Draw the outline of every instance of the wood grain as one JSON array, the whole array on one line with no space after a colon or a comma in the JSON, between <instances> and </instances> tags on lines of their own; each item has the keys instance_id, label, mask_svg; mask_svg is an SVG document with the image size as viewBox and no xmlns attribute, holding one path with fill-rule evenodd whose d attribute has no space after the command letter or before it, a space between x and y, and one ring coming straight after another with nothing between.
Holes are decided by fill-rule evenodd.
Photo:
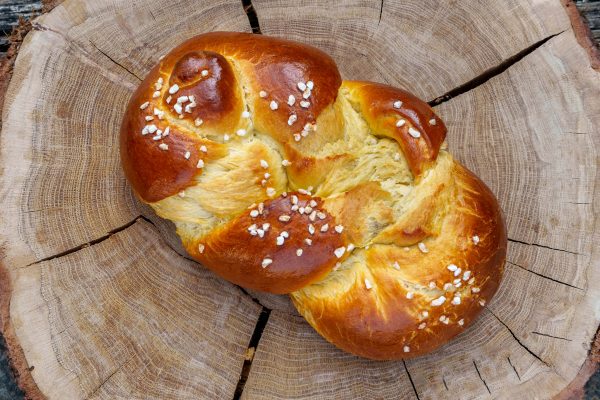
<instances>
[{"instance_id":1,"label":"wood grain","mask_svg":"<svg viewBox=\"0 0 600 400\"><path fill-rule=\"evenodd\" d=\"M243 399L268 399L285 398L294 399L317 398L343 398L347 399L370 398L412 398L413 392L408 375L403 369L402 362L374 362L365 360L339 350L315 333L302 317L287 315L275 310L270 317L252 366L251 373L242 396Z\"/></svg>"},{"instance_id":2,"label":"wood grain","mask_svg":"<svg viewBox=\"0 0 600 400\"><path fill-rule=\"evenodd\" d=\"M344 79L360 79L384 82L401 87L426 100L432 100L469 80L538 41L569 28L569 21L558 1L542 1L539 6L519 1L483 2L477 4L449 1L391 1L376 2L361 0L334 2L323 0L306 1L299 5L293 0L253 0L263 34L304 41L317 46L328 52L337 62Z\"/></svg>"},{"instance_id":3,"label":"wood grain","mask_svg":"<svg viewBox=\"0 0 600 400\"><path fill-rule=\"evenodd\" d=\"M36 287L35 292L23 292L13 297L11 306L16 332L29 363L36 366L32 374L41 391L49 398L232 398L248 341L260 308L234 287L185 260L164 245L157 230L151 224L141 221L97 244L69 255L38 263L19 269L14 279L15 287Z\"/></svg>"},{"instance_id":4,"label":"wood grain","mask_svg":"<svg viewBox=\"0 0 600 400\"><path fill-rule=\"evenodd\" d=\"M346 78L370 79L403 87L430 101L442 97L436 109L449 128L449 148L465 165L481 176L497 195L505 212L510 236L507 272L499 293L472 327L452 342L428 356L404 362L371 362L345 354L324 341L298 315L285 297L246 292L220 280L186 257L170 224L157 218L133 197L119 167L117 145L118 127L128 96L159 57L185 38L210 30L251 31L244 4L238 1L186 2L103 0L92 2L68 0L47 15L37 18L19 53L3 110L0 140L0 191L2 198L0 234L1 263L10 285L4 296L11 312L3 329L22 369L33 366L31 383L46 398L260 398L551 398L569 385L584 364L599 323L600 239L599 210L600 80L583 48L578 44L567 13L559 0L465 3L450 1L327 1L254 0L252 4L263 33L311 43L332 54ZM262 332L259 312L272 309ZM256 347L255 356L245 360L249 343ZM36 398L36 389L28 386L27 393Z\"/></svg>"}]
</instances>

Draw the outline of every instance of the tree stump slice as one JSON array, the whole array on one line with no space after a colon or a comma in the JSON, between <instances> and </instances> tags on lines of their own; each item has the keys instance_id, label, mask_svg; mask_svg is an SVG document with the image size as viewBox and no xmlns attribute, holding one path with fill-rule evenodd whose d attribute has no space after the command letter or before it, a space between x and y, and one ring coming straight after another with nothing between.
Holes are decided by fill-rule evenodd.
<instances>
[{"instance_id":1,"label":"tree stump slice","mask_svg":"<svg viewBox=\"0 0 600 400\"><path fill-rule=\"evenodd\" d=\"M584 46L568 2L555 0L467 2L418 0L369 2L362 0L327 1L255 0L252 5L231 0L192 2L184 1L68 0L35 21L19 52L3 107L0 143L0 172L1 326L22 385L30 398L68 399L299 398L466 398L551 398L565 391L589 359L600 318L600 156L600 75L591 67L599 63ZM164 221L134 198L119 166L118 129L129 96L157 59L186 38L213 30L252 31L247 12L255 13L262 33L313 44L333 55L345 79L369 79L402 87L429 101L449 127L448 144L452 153L491 186L505 212L509 236L506 273L499 292L472 327L433 354L405 361L373 362L344 353L325 341L298 315L287 297L247 291L222 280L186 256L170 222Z\"/></svg>"}]
</instances>

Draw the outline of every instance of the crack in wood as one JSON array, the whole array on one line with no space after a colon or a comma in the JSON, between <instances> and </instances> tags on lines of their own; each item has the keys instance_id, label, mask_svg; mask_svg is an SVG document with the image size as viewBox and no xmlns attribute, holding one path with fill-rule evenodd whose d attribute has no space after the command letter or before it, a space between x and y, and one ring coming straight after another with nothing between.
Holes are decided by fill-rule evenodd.
<instances>
[{"instance_id":1,"label":"crack in wood","mask_svg":"<svg viewBox=\"0 0 600 400\"><path fill-rule=\"evenodd\" d=\"M156 18L154 14L151 10L152 9L148 8L148 11L151 16L152 17L155 22L156 20Z\"/></svg>"},{"instance_id":2,"label":"crack in wood","mask_svg":"<svg viewBox=\"0 0 600 400\"><path fill-rule=\"evenodd\" d=\"M194 259L190 256L186 254L182 254L169 243L163 235L161 230L160 229L152 220L145 216L146 215L141 214L138 218L143 220L152 225L158 231L161 241L170 249L176 254L185 259L186 260L190 261L199 265L203 267L201 263Z\"/></svg>"},{"instance_id":3,"label":"crack in wood","mask_svg":"<svg viewBox=\"0 0 600 400\"><path fill-rule=\"evenodd\" d=\"M179 253L175 248L173 248L165 238L158 226L150 219L142 214L137 218L143 220L147 222L157 229L161 241L175 253L184 259L194 263L203 268L205 268L202 264L188 255ZM256 304L267 310L272 311L272 309L262 304L257 298L253 296L245 289L239 285L233 284L233 286L241 292Z\"/></svg>"},{"instance_id":4,"label":"crack in wood","mask_svg":"<svg viewBox=\"0 0 600 400\"><path fill-rule=\"evenodd\" d=\"M125 364L125 362L118 367L108 376L92 391L92 393L85 398L89 399L93 397L110 379L118 372L122 369Z\"/></svg>"},{"instance_id":5,"label":"crack in wood","mask_svg":"<svg viewBox=\"0 0 600 400\"><path fill-rule=\"evenodd\" d=\"M243 9L248 18L253 34L262 34L257 14L255 8L254 8L251 0L242 0Z\"/></svg>"},{"instance_id":6,"label":"crack in wood","mask_svg":"<svg viewBox=\"0 0 600 400\"><path fill-rule=\"evenodd\" d=\"M499 75L531 53L551 39L561 34L566 31L562 31L542 39L504 60L498 64L484 71L484 72L463 84L428 102L431 107L437 106L451 99L474 89L482 85L495 76Z\"/></svg>"},{"instance_id":7,"label":"crack in wood","mask_svg":"<svg viewBox=\"0 0 600 400\"><path fill-rule=\"evenodd\" d=\"M272 309L264 305L255 297L250 294L247 290L240 286L236 284L234 286L237 288L244 294L248 297L255 303L259 305L263 308L269 311L269 312L273 310Z\"/></svg>"},{"instance_id":8,"label":"crack in wood","mask_svg":"<svg viewBox=\"0 0 600 400\"><path fill-rule=\"evenodd\" d=\"M68 255L83 249L102 242L108 239L115 234L125 230L140 220L144 220L160 231L154 222L143 215L140 215L131 221L121 226L110 231L105 235L93 240L64 251L44 258L26 265L26 267ZM260 301L251 295L243 288L237 285L233 285L262 308L247 348L247 354L253 354L258 346L272 310L260 303ZM233 399L236 400L240 399L246 382L248 378L253 360L253 356L245 359L235 391ZM121 366L104 379L100 384L88 397L89 398L99 391L104 384L117 372L123 367ZM176 254L188 260L202 265L195 260L184 256L175 251L164 238L163 235L159 235L164 243ZM63 331L69 328L67 326Z\"/></svg>"},{"instance_id":9,"label":"crack in wood","mask_svg":"<svg viewBox=\"0 0 600 400\"><path fill-rule=\"evenodd\" d=\"M535 331L533 331L530 333L551 338L562 340L571 342L572 340L567 338L555 336L539 332Z\"/></svg>"},{"instance_id":10,"label":"crack in wood","mask_svg":"<svg viewBox=\"0 0 600 400\"><path fill-rule=\"evenodd\" d=\"M252 353L251 358L245 358L240 375L234 394L233 400L239 400L242 394L249 375L253 360L254 354L257 348L269 318L272 309L263 305L258 299L253 296L245 289L239 285L233 284L233 286L262 308L249 343L247 349L247 354ZM172 248L162 234L159 234L161 240L176 254L187 260L191 261L203 267L201 263L189 257L182 255ZM143 215L138 218L144 220L153 226L160 232L160 230L155 223Z\"/></svg>"},{"instance_id":11,"label":"crack in wood","mask_svg":"<svg viewBox=\"0 0 600 400\"><path fill-rule=\"evenodd\" d=\"M508 362L512 368L516 375L520 382L521 380L521 378L519 374L516 369L516 368L512 363L510 359L510 357L507 357Z\"/></svg>"},{"instance_id":12,"label":"crack in wood","mask_svg":"<svg viewBox=\"0 0 600 400\"><path fill-rule=\"evenodd\" d=\"M50 209L43 208L41 209L34 209L22 211L22 213L26 214L29 213L39 212L48 210Z\"/></svg>"},{"instance_id":13,"label":"crack in wood","mask_svg":"<svg viewBox=\"0 0 600 400\"><path fill-rule=\"evenodd\" d=\"M507 260L506 262L507 264L515 266L533 274L545 279L570 287L574 289L585 291L585 289L578 287L573 285L556 279L542 274L531 270L520 265Z\"/></svg>"},{"instance_id":14,"label":"crack in wood","mask_svg":"<svg viewBox=\"0 0 600 400\"><path fill-rule=\"evenodd\" d=\"M380 7L379 17L378 22L378 27L380 23L381 23L383 10L384 6L384 0L381 0Z\"/></svg>"},{"instance_id":15,"label":"crack in wood","mask_svg":"<svg viewBox=\"0 0 600 400\"><path fill-rule=\"evenodd\" d=\"M234 392L233 400L239 400L242 394L249 375L254 358L254 353L258 347L261 338L270 316L271 310L265 307L263 307L259 316L249 343L247 348L253 354L245 359L236 388Z\"/></svg>"},{"instance_id":16,"label":"crack in wood","mask_svg":"<svg viewBox=\"0 0 600 400\"><path fill-rule=\"evenodd\" d=\"M95 48L102 54L116 65L120 67L141 82L143 79L137 76L136 74L114 59L109 55L98 47L95 43L90 40L90 44Z\"/></svg>"},{"instance_id":17,"label":"crack in wood","mask_svg":"<svg viewBox=\"0 0 600 400\"><path fill-rule=\"evenodd\" d=\"M483 379L481 374L475 361L476 360L473 360L473 364L478 375L480 380L482 381L487 390L490 395L491 393L491 392L488 386L486 381Z\"/></svg>"},{"instance_id":18,"label":"crack in wood","mask_svg":"<svg viewBox=\"0 0 600 400\"><path fill-rule=\"evenodd\" d=\"M57 35L62 38L65 43L69 45L73 52L82 63L90 65L100 71L100 75L108 79L115 84L123 86L133 91L138 86L132 83L123 81L123 76L107 69L96 61L93 56L80 44L74 41L64 33L60 31L44 25L35 22L31 25L33 30L43 32L49 32ZM139 81L142 80L134 74L130 73L133 76ZM90 42L100 52L102 53L91 41Z\"/></svg>"},{"instance_id":19,"label":"crack in wood","mask_svg":"<svg viewBox=\"0 0 600 400\"><path fill-rule=\"evenodd\" d=\"M442 376L442 380L445 388L448 392L449 390L449 389L446 381L444 376Z\"/></svg>"},{"instance_id":20,"label":"crack in wood","mask_svg":"<svg viewBox=\"0 0 600 400\"><path fill-rule=\"evenodd\" d=\"M32 25L32 29L36 31L47 32L52 32L58 34L62 36L66 39L62 33L60 31L56 30L44 25L37 22L33 22Z\"/></svg>"},{"instance_id":21,"label":"crack in wood","mask_svg":"<svg viewBox=\"0 0 600 400\"><path fill-rule=\"evenodd\" d=\"M27 267L58 258L63 257L76 252L80 250L88 247L102 242L108 239L113 235L122 231L128 228L141 219L146 219L140 215L131 221L127 222L127 223L112 230L108 231L108 233L98 238L85 243L79 245L56 254L49 256L43 258L28 264L24 266Z\"/></svg>"},{"instance_id":22,"label":"crack in wood","mask_svg":"<svg viewBox=\"0 0 600 400\"><path fill-rule=\"evenodd\" d=\"M568 250L561 249L535 243L531 242L531 243L523 241L510 238L506 240L513 243L517 243L531 246L536 247L548 249L552 250L566 253L576 255L581 255L588 256L585 254L579 253Z\"/></svg>"},{"instance_id":23,"label":"crack in wood","mask_svg":"<svg viewBox=\"0 0 600 400\"><path fill-rule=\"evenodd\" d=\"M548 367L552 367L550 365L539 356L530 349L524 344L523 344L513 331L511 330L509 326L505 323L497 316L494 313L490 308L486 306L486 310L490 312L509 332L518 344L524 349L531 355L539 361Z\"/></svg>"},{"instance_id":24,"label":"crack in wood","mask_svg":"<svg viewBox=\"0 0 600 400\"><path fill-rule=\"evenodd\" d=\"M406 372L408 376L409 380L411 384L415 395L417 399L417 400L421 400L420 399L418 392L414 383L411 375L407 367L405 360L403 359L402 361Z\"/></svg>"}]
</instances>

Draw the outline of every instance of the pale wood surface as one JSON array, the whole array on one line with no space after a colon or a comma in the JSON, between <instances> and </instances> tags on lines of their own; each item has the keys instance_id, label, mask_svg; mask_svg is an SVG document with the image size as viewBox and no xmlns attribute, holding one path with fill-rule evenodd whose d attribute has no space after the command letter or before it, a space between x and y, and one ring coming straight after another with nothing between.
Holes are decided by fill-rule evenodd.
<instances>
[{"instance_id":1,"label":"pale wood surface","mask_svg":"<svg viewBox=\"0 0 600 400\"><path fill-rule=\"evenodd\" d=\"M574 36L563 6L557 0L467 2L441 1L330 1L258 0L253 1L262 33L308 42L332 54L345 78L370 79L401 86L430 101L482 75L491 79L435 107L449 127L449 145L454 154L491 186L505 211L510 239L507 272L499 292L478 321L457 339L431 355L404 362L372 362L345 354L324 341L298 315L285 297L243 292L186 259L171 226L155 217L132 196L118 164L118 126L129 95L158 57L185 38L210 30L251 30L239 1L187 2L104 0L93 2L69 0L37 20L21 49L3 109L0 143L2 209L0 232L2 263L11 278L10 327L41 393L50 398L231 398L236 390L244 398L551 398L574 378L587 356L600 319L599 192L600 79ZM248 346L260 336L254 359L245 363L249 376L242 393L238 381ZM262 305L272 310L261 337L256 327ZM524 57L503 72L497 67L525 49Z\"/></svg>"}]
</instances>

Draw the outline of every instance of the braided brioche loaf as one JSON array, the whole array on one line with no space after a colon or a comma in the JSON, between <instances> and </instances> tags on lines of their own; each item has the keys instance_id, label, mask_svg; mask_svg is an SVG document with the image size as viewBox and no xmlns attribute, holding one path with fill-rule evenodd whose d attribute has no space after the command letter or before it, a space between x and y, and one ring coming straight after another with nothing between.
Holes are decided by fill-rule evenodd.
<instances>
[{"instance_id":1,"label":"braided brioche loaf","mask_svg":"<svg viewBox=\"0 0 600 400\"><path fill-rule=\"evenodd\" d=\"M289 293L297 309L322 336L344 350L373 359L407 358L431 351L465 329L496 291L502 276L506 250L505 227L497 201L486 185L442 149L447 128L427 104L403 90L372 82L342 81L334 61L318 49L289 41L252 34L217 32L197 36L176 47L153 68L130 100L121 129L121 161L127 177L137 195L162 217L173 221L184 246L191 256L224 278L243 287L275 293Z\"/></svg>"}]
</instances>

